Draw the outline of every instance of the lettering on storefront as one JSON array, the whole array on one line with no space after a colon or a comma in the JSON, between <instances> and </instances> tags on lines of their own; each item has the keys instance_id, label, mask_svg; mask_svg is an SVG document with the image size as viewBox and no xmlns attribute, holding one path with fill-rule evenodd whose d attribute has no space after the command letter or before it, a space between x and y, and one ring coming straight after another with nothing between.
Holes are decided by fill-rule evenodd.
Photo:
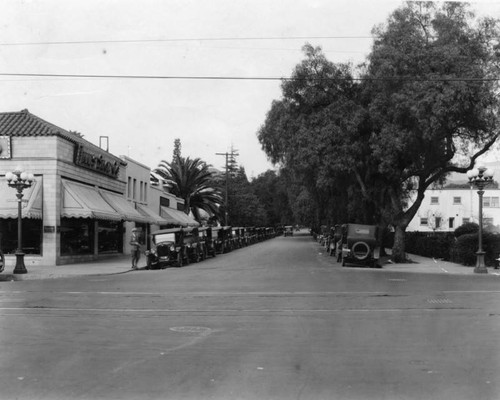
<instances>
[{"instance_id":1,"label":"lettering on storefront","mask_svg":"<svg viewBox=\"0 0 500 400\"><path fill-rule=\"evenodd\" d=\"M85 148L81 145L77 145L75 149L75 154L74 161L76 165L83 167L108 176L115 178L117 178L119 173L119 163L111 158L106 157L102 154L98 154L90 150Z\"/></svg>"}]
</instances>

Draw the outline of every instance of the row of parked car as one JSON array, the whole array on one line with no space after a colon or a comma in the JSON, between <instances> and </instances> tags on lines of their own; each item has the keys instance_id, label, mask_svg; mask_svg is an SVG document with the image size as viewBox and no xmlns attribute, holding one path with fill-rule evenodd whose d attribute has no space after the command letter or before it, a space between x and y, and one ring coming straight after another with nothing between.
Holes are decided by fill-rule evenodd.
<instances>
[{"instance_id":1,"label":"row of parked car","mask_svg":"<svg viewBox=\"0 0 500 400\"><path fill-rule=\"evenodd\" d=\"M380 268L379 260L380 254L380 233L378 227L373 225L351 224L346 224L342 225L336 225L333 227L321 226L321 232L315 235L316 240L322 245L329 254L336 257L337 261L342 263L342 266L361 266L375 268Z\"/></svg>"},{"instance_id":2,"label":"row of parked car","mask_svg":"<svg viewBox=\"0 0 500 400\"><path fill-rule=\"evenodd\" d=\"M151 250L146 251L147 265L147 269L163 269L169 266L174 266L181 267L192 262L198 262L204 260L208 257L216 257L217 254L221 254L265 240L275 237L277 233L274 228L264 227L236 227L225 226L221 227L179 228L164 229L151 233L152 246Z\"/></svg>"}]
</instances>

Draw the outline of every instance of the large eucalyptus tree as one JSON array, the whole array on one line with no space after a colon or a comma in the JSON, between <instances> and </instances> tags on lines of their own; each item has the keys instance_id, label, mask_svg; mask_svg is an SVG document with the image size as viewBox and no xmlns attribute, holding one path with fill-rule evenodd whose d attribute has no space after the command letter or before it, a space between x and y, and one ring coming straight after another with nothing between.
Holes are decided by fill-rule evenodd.
<instances>
[{"instance_id":1,"label":"large eucalyptus tree","mask_svg":"<svg viewBox=\"0 0 500 400\"><path fill-rule=\"evenodd\" d=\"M380 174L384 175L390 182L389 200L384 208L396 230L393 256L396 262L405 259L404 246L404 231L420 207L427 188L434 183L443 181L449 172L465 172L473 166L478 157L490 149L499 136L499 87L500 57L498 20L488 19L477 21L466 3L456 2L409 2L392 14L386 24L373 30L376 38L369 60L364 86L372 130L369 145Z\"/></svg>"},{"instance_id":2,"label":"large eucalyptus tree","mask_svg":"<svg viewBox=\"0 0 500 400\"><path fill-rule=\"evenodd\" d=\"M375 42L362 74L356 75L349 66L328 61L319 48L305 45L306 59L297 66L291 78L282 83L282 99L274 101L258 136L263 148L273 162L282 164L297 174L309 191L324 216L325 207L335 207L340 199L346 201L348 222L355 218L392 224L396 230L393 256L395 261L404 261L404 234L407 226L416 213L429 186L443 181L450 172L464 172L473 166L479 156L488 151L498 138L500 54L498 20L488 19L476 20L465 3L409 2L392 13L386 24L374 29Z\"/></svg>"}]
</instances>

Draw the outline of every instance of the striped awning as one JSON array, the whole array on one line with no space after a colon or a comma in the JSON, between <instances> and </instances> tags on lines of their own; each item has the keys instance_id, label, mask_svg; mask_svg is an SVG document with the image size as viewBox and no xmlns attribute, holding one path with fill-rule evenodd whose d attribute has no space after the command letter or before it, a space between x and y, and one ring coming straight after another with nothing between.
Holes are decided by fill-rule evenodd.
<instances>
[{"instance_id":1,"label":"striped awning","mask_svg":"<svg viewBox=\"0 0 500 400\"><path fill-rule=\"evenodd\" d=\"M149 223L155 224L158 225L167 225L169 222L165 219L151 210L145 205L139 204L137 204L137 211L149 219Z\"/></svg>"},{"instance_id":2,"label":"striped awning","mask_svg":"<svg viewBox=\"0 0 500 400\"><path fill-rule=\"evenodd\" d=\"M110 206L116 210L116 212L122 215L122 219L126 221L132 221L142 223L150 223L151 219L148 217L143 215L134 207L133 203L129 202L124 196L111 192L103 190L99 190L99 191Z\"/></svg>"},{"instance_id":3,"label":"striped awning","mask_svg":"<svg viewBox=\"0 0 500 400\"><path fill-rule=\"evenodd\" d=\"M104 198L96 187L86 185L66 180L62 180L62 205L61 216L71 218L86 218L119 221L124 219L122 215L115 210Z\"/></svg>"},{"instance_id":4,"label":"striped awning","mask_svg":"<svg viewBox=\"0 0 500 400\"><path fill-rule=\"evenodd\" d=\"M183 212L168 207L162 206L161 209L161 217L167 220L167 224L172 225L188 227L196 227L200 225L197 221L187 215Z\"/></svg>"}]
</instances>

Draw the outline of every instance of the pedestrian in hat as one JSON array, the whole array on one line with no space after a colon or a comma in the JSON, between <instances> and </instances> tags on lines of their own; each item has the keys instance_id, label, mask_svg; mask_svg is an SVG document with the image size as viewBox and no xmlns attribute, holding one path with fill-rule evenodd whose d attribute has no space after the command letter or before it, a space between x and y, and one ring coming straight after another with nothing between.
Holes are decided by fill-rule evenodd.
<instances>
[{"instance_id":1,"label":"pedestrian in hat","mask_svg":"<svg viewBox=\"0 0 500 400\"><path fill-rule=\"evenodd\" d=\"M133 227L130 241L131 249L132 265L132 269L137 270L138 268L138 264L140 257L140 234L139 229Z\"/></svg>"}]
</instances>

